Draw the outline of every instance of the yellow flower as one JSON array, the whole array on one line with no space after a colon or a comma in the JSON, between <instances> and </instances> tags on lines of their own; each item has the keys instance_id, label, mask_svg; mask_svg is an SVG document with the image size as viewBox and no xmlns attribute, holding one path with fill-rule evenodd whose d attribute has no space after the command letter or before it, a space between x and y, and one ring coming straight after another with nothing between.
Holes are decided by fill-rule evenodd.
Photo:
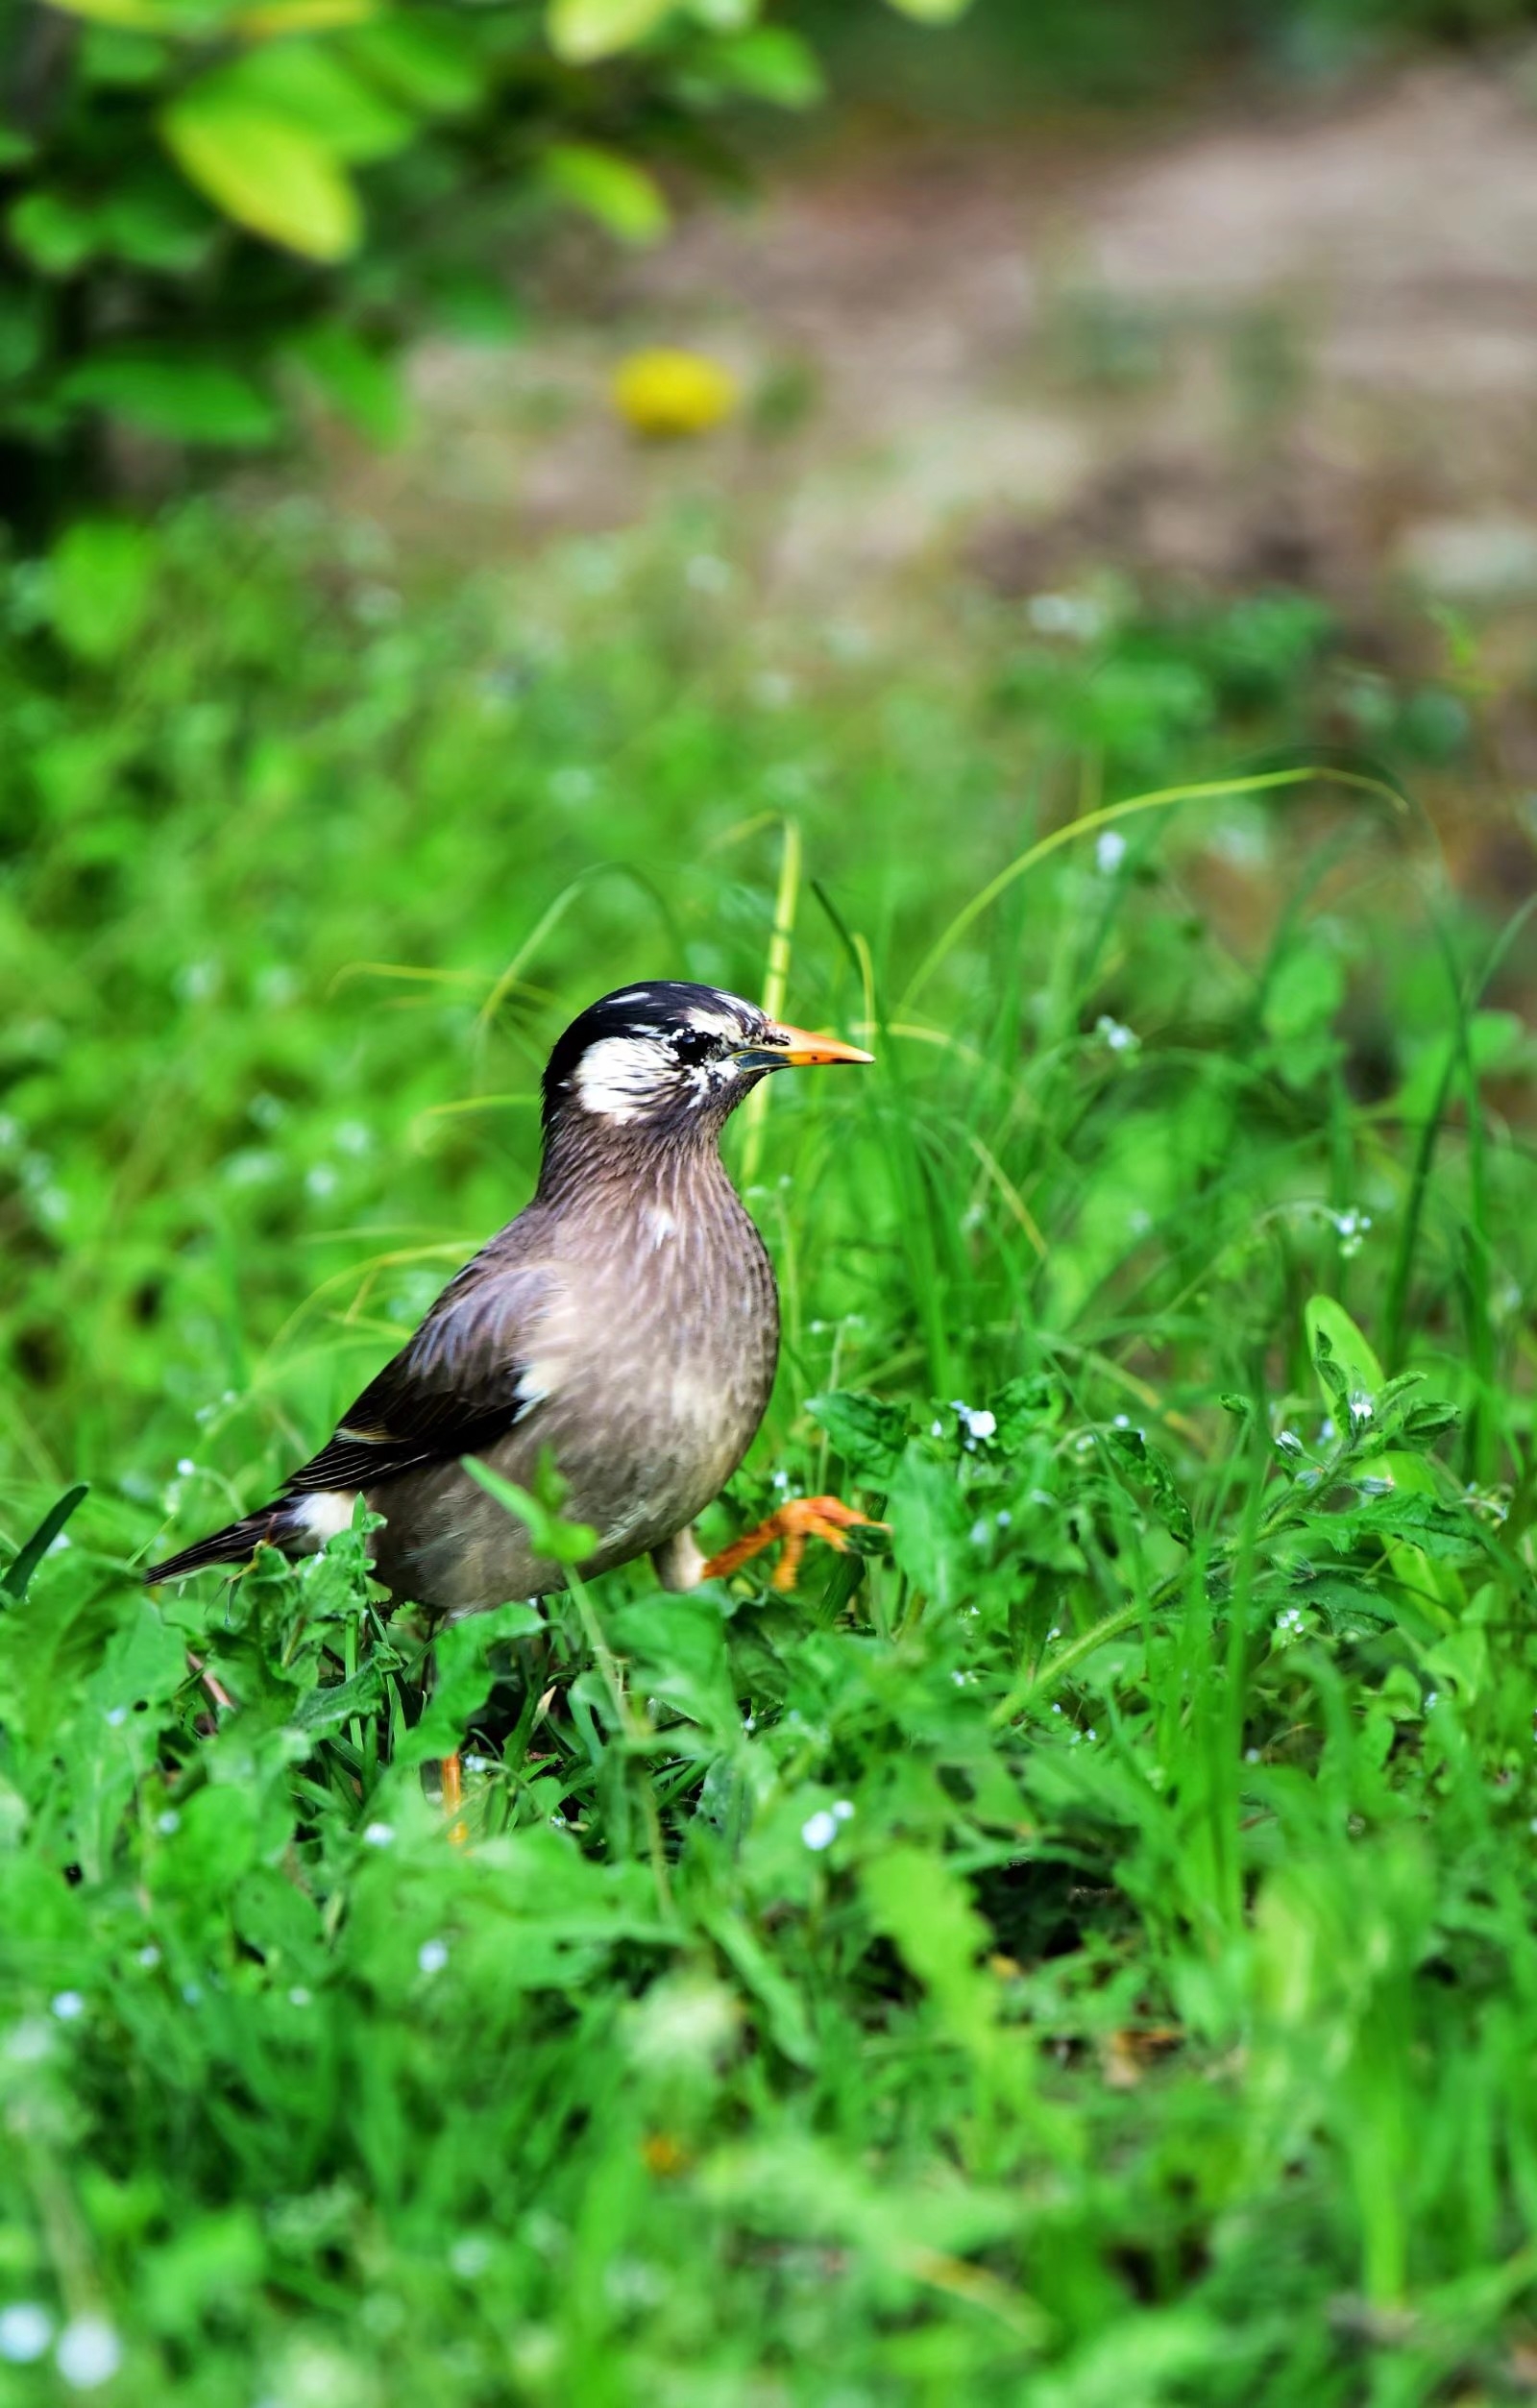
<instances>
[{"instance_id":1,"label":"yellow flower","mask_svg":"<svg viewBox=\"0 0 1537 2408\"><path fill-rule=\"evenodd\" d=\"M677 348L659 347L634 353L619 365L611 391L618 411L636 433L650 438L674 438L705 432L728 417L739 404L737 380L722 364L703 354Z\"/></svg>"}]
</instances>

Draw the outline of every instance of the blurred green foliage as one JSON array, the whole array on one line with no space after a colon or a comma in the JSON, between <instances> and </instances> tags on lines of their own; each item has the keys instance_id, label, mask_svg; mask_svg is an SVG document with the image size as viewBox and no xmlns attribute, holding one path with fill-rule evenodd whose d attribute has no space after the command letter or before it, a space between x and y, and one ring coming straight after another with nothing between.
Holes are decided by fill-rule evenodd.
<instances>
[{"instance_id":1,"label":"blurred green foliage","mask_svg":"<svg viewBox=\"0 0 1537 2408\"><path fill-rule=\"evenodd\" d=\"M0 1598L0 2078L7 2120L0 2342L11 2396L50 2400L105 2367L122 2402L902 2403L1412 2403L1517 2396L1536 2308L1532 2026L1533 1655L1529 921L1498 935L1448 892L1420 822L1378 794L1273 785L1094 820L1099 806L1357 738L1418 791L1478 788L1477 693L1448 757L1450 691L1364 675L1313 604L1282 595L1170 613L1110 584L1006 607L958 589L922 640L764 609L753 556L695 516L421 591L378 532L290 502L261 519L207 503L143 527L91 521L0 585L0 1320L8 1593ZM793 1599L756 1582L665 1598L644 1568L446 1634L379 1613L354 1532L308 1564L144 1598L133 1564L266 1491L395 1345L451 1265L525 1199L536 1161L536 1075L553 1031L593 993L641 972L762 984L790 818L803 839L791 991L797 1017L871 1035L877 1069L774 1094L749 1197L779 1264L787 1348L768 1426L707 1535L722 1538L784 1492L841 1485L892 1525L858 1556L812 1561ZM468 1731L467 1846L453 1846L422 1767Z\"/></svg>"},{"instance_id":2,"label":"blurred green foliage","mask_svg":"<svg viewBox=\"0 0 1537 2408\"><path fill-rule=\"evenodd\" d=\"M378 441L400 432L404 405L391 359L402 335L438 326L477 336L514 332L542 220L553 209L580 210L622 243L653 241L670 222L659 173L740 175L723 122L748 103L800 109L820 97L821 72L807 40L789 25L759 22L756 0L493 0L486 6L355 0L24 0L0 24L0 514L36 525L86 482L104 426L193 449L251 451L276 442L295 399L307 391ZM892 0L917 16L953 16L956 8Z\"/></svg>"}]
</instances>

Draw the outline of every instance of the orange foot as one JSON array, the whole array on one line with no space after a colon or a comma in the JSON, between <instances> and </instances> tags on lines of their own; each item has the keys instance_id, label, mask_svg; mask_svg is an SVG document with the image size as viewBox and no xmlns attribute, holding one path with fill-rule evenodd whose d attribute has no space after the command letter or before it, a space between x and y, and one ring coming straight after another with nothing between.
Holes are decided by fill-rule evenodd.
<instances>
[{"instance_id":1,"label":"orange foot","mask_svg":"<svg viewBox=\"0 0 1537 2408\"><path fill-rule=\"evenodd\" d=\"M467 1826L460 1817L463 1797L461 1758L456 1752L441 1761L441 1801L445 1815L453 1817L448 1836L455 1845L465 1845L468 1838Z\"/></svg>"},{"instance_id":2,"label":"orange foot","mask_svg":"<svg viewBox=\"0 0 1537 2408\"><path fill-rule=\"evenodd\" d=\"M841 1552L848 1549L844 1530L851 1526L887 1527L832 1496L789 1500L756 1527L705 1563L700 1579L724 1578L776 1541L784 1540L784 1552L773 1575L772 1586L781 1592L793 1589L808 1539L817 1537Z\"/></svg>"}]
</instances>

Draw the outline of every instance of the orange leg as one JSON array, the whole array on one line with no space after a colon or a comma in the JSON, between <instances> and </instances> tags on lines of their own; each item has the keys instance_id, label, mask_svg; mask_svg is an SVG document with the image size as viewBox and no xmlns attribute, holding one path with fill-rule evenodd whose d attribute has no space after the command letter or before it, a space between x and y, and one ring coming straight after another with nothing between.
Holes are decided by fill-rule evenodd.
<instances>
[{"instance_id":1,"label":"orange leg","mask_svg":"<svg viewBox=\"0 0 1537 2408\"><path fill-rule=\"evenodd\" d=\"M832 1496L790 1500L753 1529L705 1563L700 1575L701 1579L724 1578L773 1543L784 1540L784 1552L772 1579L772 1587L787 1592L794 1586L808 1539L817 1537L840 1551L848 1549L843 1532L850 1526L887 1527Z\"/></svg>"},{"instance_id":2,"label":"orange leg","mask_svg":"<svg viewBox=\"0 0 1537 2408\"><path fill-rule=\"evenodd\" d=\"M462 1765L459 1754L455 1752L443 1760L441 1765L441 1798L445 1815L454 1818L450 1833L451 1839L457 1845L465 1844L468 1836L467 1828L460 1816L462 1802Z\"/></svg>"}]
</instances>

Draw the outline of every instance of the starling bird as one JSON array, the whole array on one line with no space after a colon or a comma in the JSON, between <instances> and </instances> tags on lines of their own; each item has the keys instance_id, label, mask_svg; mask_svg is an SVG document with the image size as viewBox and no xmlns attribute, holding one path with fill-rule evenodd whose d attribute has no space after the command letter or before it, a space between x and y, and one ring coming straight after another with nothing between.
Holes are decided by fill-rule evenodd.
<instances>
[{"instance_id":1,"label":"starling bird","mask_svg":"<svg viewBox=\"0 0 1537 2408\"><path fill-rule=\"evenodd\" d=\"M179 1578L211 1565L243 1563L262 1542L303 1555L350 1525L358 1495L385 1520L371 1536L376 1575L394 1594L454 1618L562 1586L562 1568L535 1554L528 1531L476 1483L462 1460L470 1456L527 1488L548 1449L566 1484L565 1512L599 1534L584 1572L598 1572L649 1551L664 1585L677 1590L729 1571L778 1538L787 1542L778 1579L789 1586L809 1535L842 1547L844 1528L866 1519L834 1498L795 1499L707 1564L690 1527L741 1463L768 1401L778 1345L777 1289L766 1249L719 1158L724 1121L766 1074L785 1067L871 1060L859 1049L773 1022L749 1002L705 985L652 981L614 991L584 1011L560 1037L543 1078L543 1164L534 1200L448 1284L408 1344L364 1390L328 1443L267 1505L146 1571L147 1582Z\"/></svg>"}]
</instances>

